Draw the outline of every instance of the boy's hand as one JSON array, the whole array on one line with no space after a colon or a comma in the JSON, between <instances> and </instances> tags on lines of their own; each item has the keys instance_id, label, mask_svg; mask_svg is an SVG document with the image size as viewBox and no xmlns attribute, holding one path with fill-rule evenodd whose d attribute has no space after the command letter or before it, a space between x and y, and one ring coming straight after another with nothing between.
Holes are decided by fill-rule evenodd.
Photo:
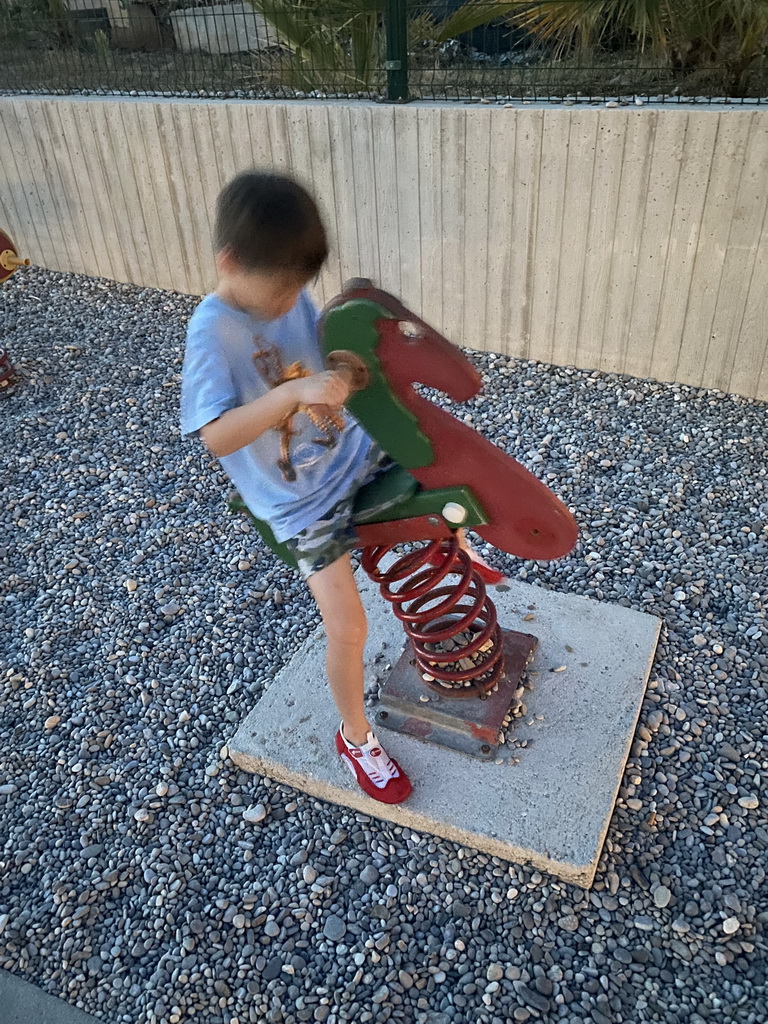
<instances>
[{"instance_id":1,"label":"boy's hand","mask_svg":"<svg viewBox=\"0 0 768 1024\"><path fill-rule=\"evenodd\" d=\"M306 405L326 405L332 408L340 408L350 395L350 388L345 375L337 371L323 371L311 376L290 382L297 402Z\"/></svg>"}]
</instances>

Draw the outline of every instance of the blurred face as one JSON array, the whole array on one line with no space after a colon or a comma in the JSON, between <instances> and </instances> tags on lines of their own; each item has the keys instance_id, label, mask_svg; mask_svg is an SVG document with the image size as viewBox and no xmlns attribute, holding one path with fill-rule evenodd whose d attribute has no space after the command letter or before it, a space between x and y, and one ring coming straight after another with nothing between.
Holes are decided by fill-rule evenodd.
<instances>
[{"instance_id":1,"label":"blurred face","mask_svg":"<svg viewBox=\"0 0 768 1024\"><path fill-rule=\"evenodd\" d=\"M307 281L289 272L281 271L270 272L245 270L229 253L222 253L217 256L217 266L219 273L219 285L218 292L223 299L232 305L265 320L275 320L287 314L295 305Z\"/></svg>"}]
</instances>

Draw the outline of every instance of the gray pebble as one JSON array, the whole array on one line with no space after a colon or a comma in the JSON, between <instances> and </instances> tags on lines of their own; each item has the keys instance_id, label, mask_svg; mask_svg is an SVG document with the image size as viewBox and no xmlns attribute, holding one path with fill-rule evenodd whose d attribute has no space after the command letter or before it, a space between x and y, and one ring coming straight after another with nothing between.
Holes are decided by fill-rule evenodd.
<instances>
[{"instance_id":1,"label":"gray pebble","mask_svg":"<svg viewBox=\"0 0 768 1024\"><path fill-rule=\"evenodd\" d=\"M578 931L579 925L579 920L575 915L571 914L570 915L566 915L558 920L558 924L561 929L566 932L571 933Z\"/></svg>"},{"instance_id":2,"label":"gray pebble","mask_svg":"<svg viewBox=\"0 0 768 1024\"><path fill-rule=\"evenodd\" d=\"M389 989L387 985L381 985L373 994L371 998L372 1003L375 1005L381 1004L387 1000L389 996Z\"/></svg>"},{"instance_id":3,"label":"gray pebble","mask_svg":"<svg viewBox=\"0 0 768 1024\"><path fill-rule=\"evenodd\" d=\"M531 466L575 512L582 535L574 554L552 562L532 562L486 551L512 579L656 614L665 624L595 886L590 892L457 844L303 796L271 779L243 772L229 758L228 745L244 716L320 623L307 588L266 550L245 521L221 513L227 481L197 440L180 440L176 426L184 330L196 298L32 268L1 286L0 336L26 372L22 389L2 406L0 442L10 454L0 510L0 597L5 618L0 718L6 725L0 771L5 874L0 880L0 965L116 1024L134 1024L128 1006L161 1024L214 1010L243 1024L377 1023L494 1024L556 1017L566 1024L635 1018L696 1021L742 1013L758 1024L768 1013L756 966L762 950L767 832L763 723L768 715L768 639L761 581L768 563L765 492L765 405L710 391L481 353L470 356L487 377L483 395L461 407L482 433ZM536 676L519 693L536 714Z\"/></svg>"},{"instance_id":4,"label":"gray pebble","mask_svg":"<svg viewBox=\"0 0 768 1024\"><path fill-rule=\"evenodd\" d=\"M243 819L250 823L258 823L262 821L267 817L268 811L264 804L260 804L247 808L243 813Z\"/></svg>"},{"instance_id":5,"label":"gray pebble","mask_svg":"<svg viewBox=\"0 0 768 1024\"><path fill-rule=\"evenodd\" d=\"M340 942L343 938L346 932L346 924L342 919L334 915L330 915L326 919L323 926L323 933L326 938L334 942Z\"/></svg>"},{"instance_id":6,"label":"gray pebble","mask_svg":"<svg viewBox=\"0 0 768 1024\"><path fill-rule=\"evenodd\" d=\"M277 957L273 957L268 961L261 974L262 979L267 982L271 981L279 977L282 971L282 960Z\"/></svg>"},{"instance_id":7,"label":"gray pebble","mask_svg":"<svg viewBox=\"0 0 768 1024\"><path fill-rule=\"evenodd\" d=\"M84 859L88 859L92 857L98 857L104 850L103 844L91 844L81 850L81 857Z\"/></svg>"},{"instance_id":8,"label":"gray pebble","mask_svg":"<svg viewBox=\"0 0 768 1024\"><path fill-rule=\"evenodd\" d=\"M591 1010L592 1021L596 1024L613 1024L612 1018L608 1016L595 1007L594 1006Z\"/></svg>"},{"instance_id":9,"label":"gray pebble","mask_svg":"<svg viewBox=\"0 0 768 1024\"><path fill-rule=\"evenodd\" d=\"M663 908L667 907L672 897L671 891L665 885L658 885L653 891L653 897L655 905L659 908Z\"/></svg>"},{"instance_id":10,"label":"gray pebble","mask_svg":"<svg viewBox=\"0 0 768 1024\"><path fill-rule=\"evenodd\" d=\"M538 991L530 989L525 983L520 982L515 984L516 991L521 1000L526 1004L536 1009L542 1013L548 1013L550 1008L550 1003L549 999L542 995Z\"/></svg>"},{"instance_id":11,"label":"gray pebble","mask_svg":"<svg viewBox=\"0 0 768 1024\"><path fill-rule=\"evenodd\" d=\"M489 982L493 982L500 981L504 975L503 967L497 963L493 963L488 966L486 973L486 977Z\"/></svg>"}]
</instances>

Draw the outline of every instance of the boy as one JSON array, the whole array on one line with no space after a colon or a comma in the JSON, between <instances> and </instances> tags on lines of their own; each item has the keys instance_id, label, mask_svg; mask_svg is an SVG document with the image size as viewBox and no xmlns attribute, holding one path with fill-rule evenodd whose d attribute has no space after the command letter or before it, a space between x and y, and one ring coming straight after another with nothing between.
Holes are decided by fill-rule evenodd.
<instances>
[{"instance_id":1,"label":"boy","mask_svg":"<svg viewBox=\"0 0 768 1024\"><path fill-rule=\"evenodd\" d=\"M246 504L256 516L269 522L278 541L288 541L320 610L327 636L327 673L342 723L336 735L336 749L362 789L377 800L398 804L411 793L411 784L400 766L386 754L365 717L362 656L368 627L348 556L355 543L350 518L355 491L374 476L386 457L343 407L350 390L342 373L323 370L317 336L318 313L304 289L320 270L328 254L325 232L315 205L308 193L292 180L277 174L246 172L229 182L218 198L214 238L219 287L202 301L189 322L182 380L182 434L198 434L232 480ZM311 407L312 419L297 407Z\"/></svg>"},{"instance_id":2,"label":"boy","mask_svg":"<svg viewBox=\"0 0 768 1024\"><path fill-rule=\"evenodd\" d=\"M356 543L351 518L354 495L389 460L343 407L350 390L342 373L323 370L317 335L318 314L304 288L319 272L328 254L325 232L315 204L306 191L290 178L271 173L245 172L230 182L218 197L214 238L219 284L217 290L202 301L189 322L183 371L181 423L183 436L198 434L231 478L253 515L269 522L277 540L287 542L318 605L327 635L327 670L332 693L342 720L335 739L337 751L365 793L380 801L399 804L411 793L411 784L399 764L386 754L367 720L364 707L363 656L367 625L348 554ZM486 579L501 576L480 563L478 567Z\"/></svg>"}]
</instances>

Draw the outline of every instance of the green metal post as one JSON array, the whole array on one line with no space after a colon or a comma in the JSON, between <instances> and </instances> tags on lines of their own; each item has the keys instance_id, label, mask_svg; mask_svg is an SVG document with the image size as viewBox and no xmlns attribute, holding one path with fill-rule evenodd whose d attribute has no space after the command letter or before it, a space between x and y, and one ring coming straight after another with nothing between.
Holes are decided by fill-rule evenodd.
<instances>
[{"instance_id":1,"label":"green metal post","mask_svg":"<svg viewBox=\"0 0 768 1024\"><path fill-rule=\"evenodd\" d=\"M407 0L386 0L385 15L386 49L387 97L390 102L404 102L408 100L408 40L407 17Z\"/></svg>"}]
</instances>

